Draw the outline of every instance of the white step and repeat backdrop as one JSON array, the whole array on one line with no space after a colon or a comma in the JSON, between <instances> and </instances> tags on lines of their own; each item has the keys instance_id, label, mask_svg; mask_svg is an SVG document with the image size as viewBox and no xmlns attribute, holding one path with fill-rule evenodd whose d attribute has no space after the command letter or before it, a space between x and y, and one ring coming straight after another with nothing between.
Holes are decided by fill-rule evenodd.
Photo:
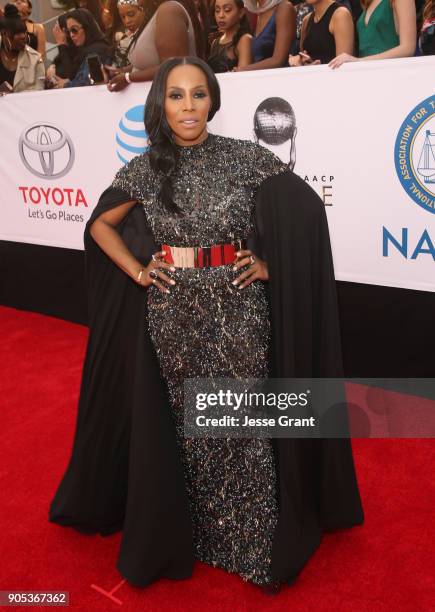
<instances>
[{"instance_id":1,"label":"white step and repeat backdrop","mask_svg":"<svg viewBox=\"0 0 435 612\"><path fill-rule=\"evenodd\" d=\"M347 64L334 72L325 66L219 75L222 91L222 109L209 127L212 132L243 139L258 140L292 165L294 169L323 199L328 215L337 280L342 280L431 291L435 290L435 57ZM77 249L82 249L84 226L101 193L110 183L117 169L146 147L146 136L142 122L143 106L150 84L136 84L119 93L109 93L104 86L12 95L0 98L1 161L0 174L0 239Z\"/></svg>"}]
</instances>

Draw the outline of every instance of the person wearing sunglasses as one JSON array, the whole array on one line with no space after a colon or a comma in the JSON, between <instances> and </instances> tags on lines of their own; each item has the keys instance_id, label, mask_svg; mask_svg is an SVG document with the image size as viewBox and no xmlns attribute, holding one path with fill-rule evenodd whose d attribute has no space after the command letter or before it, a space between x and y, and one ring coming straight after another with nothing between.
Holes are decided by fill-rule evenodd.
<instances>
[{"instance_id":1,"label":"person wearing sunglasses","mask_svg":"<svg viewBox=\"0 0 435 612\"><path fill-rule=\"evenodd\" d=\"M77 51L71 60L71 65L68 70L70 78L66 80L56 75L56 88L84 86L91 84L88 74L89 72L87 58L92 55L97 55L102 63L110 64L112 60L111 55L111 49L93 16L87 9L76 9L67 14L66 27L63 33L62 39L66 45L69 38Z\"/></svg>"},{"instance_id":2,"label":"person wearing sunglasses","mask_svg":"<svg viewBox=\"0 0 435 612\"><path fill-rule=\"evenodd\" d=\"M66 79L71 79L74 65L73 59L79 52L79 48L74 45L70 37L66 32L66 21L68 13L61 14L52 30L53 37L56 44L58 53L51 65L49 65L46 71L48 84L46 84L47 88L52 88L56 83L56 76Z\"/></svg>"}]
</instances>

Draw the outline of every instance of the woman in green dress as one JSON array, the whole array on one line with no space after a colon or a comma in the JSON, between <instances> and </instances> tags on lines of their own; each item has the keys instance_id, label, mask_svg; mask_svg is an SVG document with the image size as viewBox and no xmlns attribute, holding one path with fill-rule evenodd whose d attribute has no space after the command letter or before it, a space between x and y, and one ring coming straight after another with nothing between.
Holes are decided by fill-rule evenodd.
<instances>
[{"instance_id":1,"label":"woman in green dress","mask_svg":"<svg viewBox=\"0 0 435 612\"><path fill-rule=\"evenodd\" d=\"M409 57L414 55L416 47L416 13L414 0L362 0L363 10L356 24L359 42L358 49L358 57L345 53L340 54L329 63L330 68L337 68L346 62Z\"/></svg>"}]
</instances>

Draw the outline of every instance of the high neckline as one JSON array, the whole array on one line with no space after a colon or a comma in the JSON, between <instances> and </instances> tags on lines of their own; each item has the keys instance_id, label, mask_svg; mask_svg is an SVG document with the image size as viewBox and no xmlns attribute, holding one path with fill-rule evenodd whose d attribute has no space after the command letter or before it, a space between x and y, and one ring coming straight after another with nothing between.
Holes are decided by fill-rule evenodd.
<instances>
[{"instance_id":1,"label":"high neckline","mask_svg":"<svg viewBox=\"0 0 435 612\"><path fill-rule=\"evenodd\" d=\"M215 135L209 132L208 132L207 136L202 142L192 145L182 145L176 144L177 149L180 153L184 153L189 154L190 152L197 151L204 149L210 146L214 140Z\"/></svg>"}]
</instances>

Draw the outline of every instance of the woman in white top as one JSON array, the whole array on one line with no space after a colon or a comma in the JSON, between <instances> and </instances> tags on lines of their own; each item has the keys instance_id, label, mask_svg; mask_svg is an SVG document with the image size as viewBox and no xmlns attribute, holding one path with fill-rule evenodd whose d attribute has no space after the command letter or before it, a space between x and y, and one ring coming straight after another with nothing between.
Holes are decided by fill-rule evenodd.
<instances>
[{"instance_id":1,"label":"woman in white top","mask_svg":"<svg viewBox=\"0 0 435 612\"><path fill-rule=\"evenodd\" d=\"M109 91L121 91L132 82L151 81L163 61L171 57L178 56L197 55L201 57L204 51L204 34L201 28L193 0L150 0L145 7L145 14L143 23L134 36L128 54L130 65L121 70L107 68L113 74L108 84Z\"/></svg>"}]
</instances>

